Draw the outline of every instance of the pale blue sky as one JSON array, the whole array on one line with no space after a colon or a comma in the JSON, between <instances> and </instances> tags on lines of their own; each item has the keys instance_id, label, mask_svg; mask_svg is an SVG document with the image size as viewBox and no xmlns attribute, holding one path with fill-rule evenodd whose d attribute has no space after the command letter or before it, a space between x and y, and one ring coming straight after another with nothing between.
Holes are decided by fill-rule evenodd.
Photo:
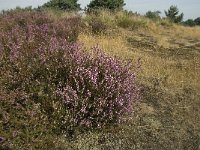
<instances>
[{"instance_id":1,"label":"pale blue sky","mask_svg":"<svg viewBox=\"0 0 200 150\"><path fill-rule=\"evenodd\" d=\"M163 16L164 14L164 10L166 10L172 5L177 5L180 11L184 13L184 19L193 18L193 19L199 17L200 17L200 0L157 0L125 0L126 5L125 8L134 12L138 11L136 12L143 14L149 10L153 10L152 11L156 10L160 10L162 13ZM5 9L16 8L14 7L19 6L23 7L33 5L31 6L35 7L44 3L48 1L49 0L0 0L0 10ZM89 0L79 0L79 4L80 3L82 8L83 8L91 1Z\"/></svg>"}]
</instances>

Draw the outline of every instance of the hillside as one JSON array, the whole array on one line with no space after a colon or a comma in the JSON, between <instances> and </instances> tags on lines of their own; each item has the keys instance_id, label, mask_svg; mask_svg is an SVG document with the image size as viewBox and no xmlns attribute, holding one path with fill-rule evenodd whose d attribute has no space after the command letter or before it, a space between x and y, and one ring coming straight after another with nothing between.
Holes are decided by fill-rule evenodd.
<instances>
[{"instance_id":1,"label":"hillside","mask_svg":"<svg viewBox=\"0 0 200 150\"><path fill-rule=\"evenodd\" d=\"M9 101L16 92L7 94L3 88L0 89L2 102L0 102L0 110L4 110L0 114L0 118L7 121L0 121L0 135L4 140L0 141L0 149L15 149L19 148L24 149L78 149L82 150L97 149L107 149L111 150L120 149L133 149L144 150L153 149L168 150L172 149L183 150L198 150L200 147L200 112L199 105L200 107L200 75L200 27L187 27L170 23L165 20L153 21L142 16L138 16L134 14L128 15L122 12L113 14L103 11L97 17L93 14L81 16L81 27L76 40L84 45L82 46L87 50L97 45L107 54L122 60L132 60L133 64L139 64L139 69L131 71L136 72L136 80L137 84L140 88L140 99L134 106L134 112L122 123L116 126L112 125L99 130L76 131L73 137L66 137L65 135L57 134L51 129L46 116L40 117L41 112L35 111L40 107L33 107L33 111L37 112L30 118L22 117L28 115L29 109L25 107L23 110L19 110L19 114L22 118L15 118L15 114L10 110L9 105L2 100L8 95ZM78 14L56 12L47 10L48 17L60 20L76 16ZM7 77L4 77L2 72L2 77L0 84L2 88ZM14 121L17 125L14 127L5 124ZM4 68L2 67L5 73L8 68ZM4 17L1 14L0 21ZM0 22L0 29L3 25ZM10 129L5 130L6 127Z\"/></svg>"},{"instance_id":2,"label":"hillside","mask_svg":"<svg viewBox=\"0 0 200 150\"><path fill-rule=\"evenodd\" d=\"M199 75L200 71L200 33L200 27L185 27L178 25L174 25L167 27L150 22L148 22L146 28L142 27L134 30L122 29L117 29L113 35L108 35L92 36L94 35L84 33L80 35L79 40L84 42L86 46L91 46L97 43L107 52L112 55L116 55L121 58L126 59L131 59L136 60L141 57L141 67L138 73L138 83L142 86L141 99L137 106L132 120L131 125L126 125L114 130L120 134L117 137L116 143L113 149L117 149L119 141L127 142L126 145L122 144L122 147L129 147L126 149L188 149L195 150L199 149L200 135L200 129L198 124L200 123L199 109L200 103L199 99L200 79Z\"/></svg>"}]
</instances>

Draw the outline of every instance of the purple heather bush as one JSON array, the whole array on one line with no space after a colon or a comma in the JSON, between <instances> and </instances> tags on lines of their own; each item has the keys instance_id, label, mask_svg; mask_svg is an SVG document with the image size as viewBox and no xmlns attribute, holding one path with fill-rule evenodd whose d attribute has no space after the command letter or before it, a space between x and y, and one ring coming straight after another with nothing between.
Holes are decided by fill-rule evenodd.
<instances>
[{"instance_id":1,"label":"purple heather bush","mask_svg":"<svg viewBox=\"0 0 200 150\"><path fill-rule=\"evenodd\" d=\"M122 116L127 113L131 112L133 103L137 98L138 90L134 82L135 78L134 74L130 72L131 63L125 65L120 61L115 58L104 55L98 47L94 47L91 52L87 53L82 51L81 47L76 44L67 49L72 53L64 56L66 60L70 60L72 62L67 62L69 71L65 86L57 91L58 94L61 95L65 105L72 116L70 120L75 126L80 125L91 127L101 127L107 125L111 123L115 123L119 122Z\"/></svg>"},{"instance_id":2,"label":"purple heather bush","mask_svg":"<svg viewBox=\"0 0 200 150\"><path fill-rule=\"evenodd\" d=\"M47 115L48 119L54 126L55 132L61 133L70 128L76 127L99 128L106 126L113 123L119 123L124 115L131 112L134 103L138 98L138 88L135 83L135 75L131 72L132 64L104 54L99 47L95 47L89 52L83 48L82 44L75 41L78 36L80 19L79 17L59 19L55 20L41 12L20 12L16 13L12 12L1 14L0 31L0 64L1 74L0 84L7 93L11 91L19 91L23 94L25 98L16 97L13 101L21 106L25 108L29 107L26 104L24 99L32 100L35 104L39 104L39 107L44 114ZM5 104L5 97L0 102Z\"/></svg>"}]
</instances>

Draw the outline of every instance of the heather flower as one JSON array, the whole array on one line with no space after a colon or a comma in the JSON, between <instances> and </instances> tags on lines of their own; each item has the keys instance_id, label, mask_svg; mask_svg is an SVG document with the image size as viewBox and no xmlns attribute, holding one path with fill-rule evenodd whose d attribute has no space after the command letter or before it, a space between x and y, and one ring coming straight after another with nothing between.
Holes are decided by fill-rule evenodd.
<instances>
[{"instance_id":1,"label":"heather flower","mask_svg":"<svg viewBox=\"0 0 200 150\"><path fill-rule=\"evenodd\" d=\"M135 75L130 71L131 67L130 62L125 65L125 62L120 61L117 59L106 55L101 51L99 47L94 47L92 51L88 53L84 53L79 45L72 45L70 48L70 55L65 55L65 59L70 60L70 64L74 67L69 69L70 71L66 85L63 90L59 95L65 99L65 103L69 110L74 112L72 113L75 114L76 118L73 123L78 126L80 125L84 126L84 122L91 126L96 127L101 127L105 125L110 123L119 122L121 118L124 115L131 112L134 101L136 101L138 97L138 89L134 82L135 80ZM82 63L79 63L80 59Z\"/></svg>"}]
</instances>

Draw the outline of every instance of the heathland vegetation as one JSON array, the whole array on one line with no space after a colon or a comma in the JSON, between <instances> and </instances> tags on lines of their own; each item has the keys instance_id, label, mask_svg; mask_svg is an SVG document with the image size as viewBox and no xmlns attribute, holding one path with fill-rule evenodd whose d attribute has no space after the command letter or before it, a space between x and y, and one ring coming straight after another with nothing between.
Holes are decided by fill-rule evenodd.
<instances>
[{"instance_id":1,"label":"heathland vegetation","mask_svg":"<svg viewBox=\"0 0 200 150\"><path fill-rule=\"evenodd\" d=\"M148 11L145 16L122 9L125 4L123 0L107 0L103 1L93 0L85 9L84 13L80 13L80 6L76 0L52 0L35 10L30 7L24 9L20 8L1 12L0 17L0 148L4 150L17 149L55 149L84 150L97 149L114 150L118 149L122 150L135 149L139 150L154 149L164 150L173 149L198 150L200 146L200 103L199 99L200 81L200 27L198 26L199 18L194 20L195 24L191 27L190 23L183 22L183 14L179 12L177 6L172 6L166 12L166 17L162 18L159 11Z\"/></svg>"}]
</instances>

